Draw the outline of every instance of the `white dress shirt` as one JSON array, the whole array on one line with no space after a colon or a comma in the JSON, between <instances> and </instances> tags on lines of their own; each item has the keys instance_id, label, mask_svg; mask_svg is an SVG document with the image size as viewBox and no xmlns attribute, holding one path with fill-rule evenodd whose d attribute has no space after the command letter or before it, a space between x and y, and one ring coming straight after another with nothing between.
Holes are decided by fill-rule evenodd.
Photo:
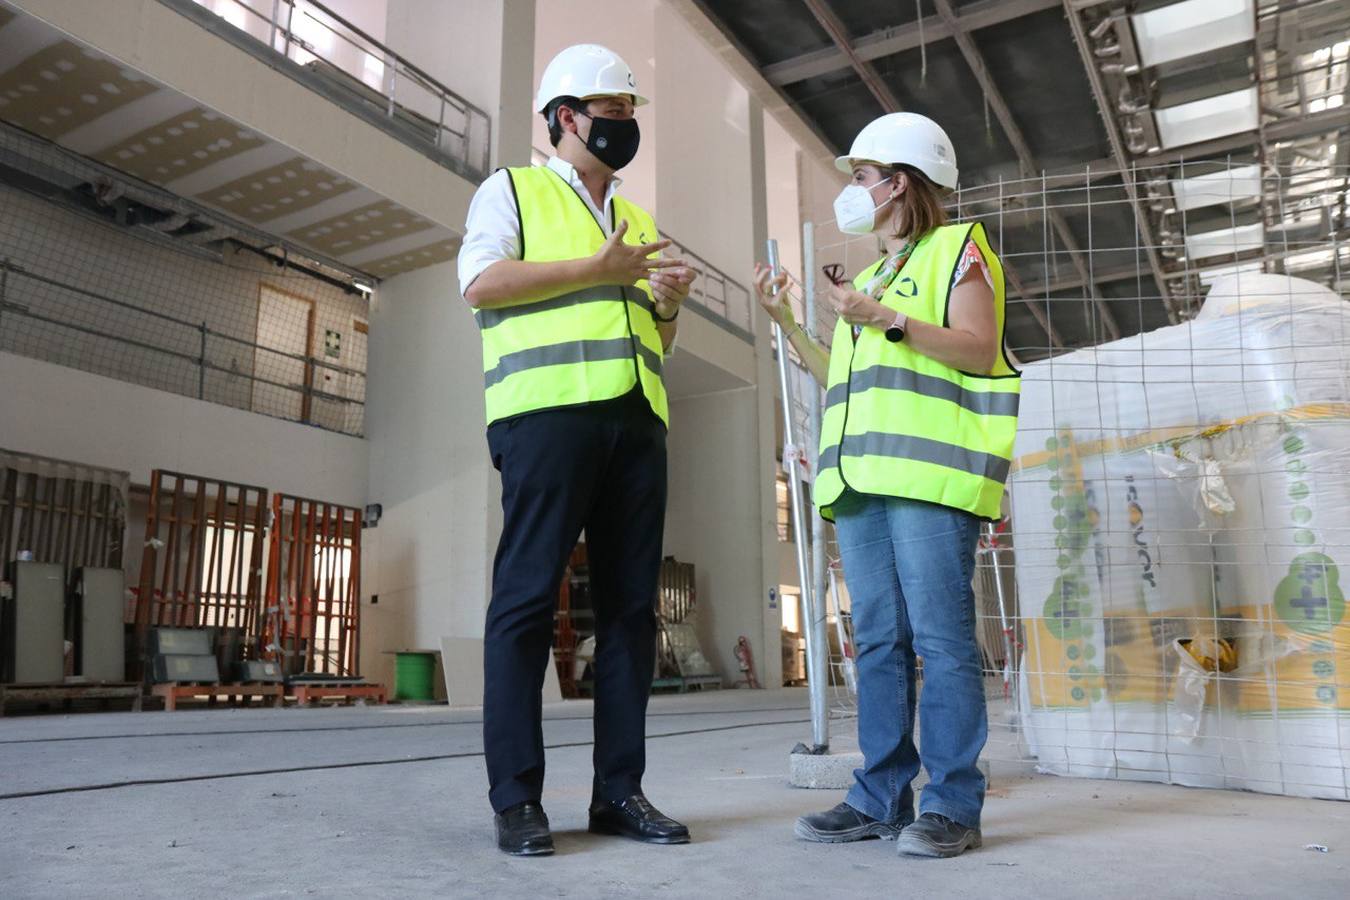
<instances>
[{"instance_id":1,"label":"white dress shirt","mask_svg":"<svg viewBox=\"0 0 1350 900\"><path fill-rule=\"evenodd\" d=\"M521 231L516 199L506 170L499 170L482 183L472 199L466 222L466 234L458 255L458 275L462 296L479 275L495 262L506 259L517 260L521 258ZM611 177L605 196L603 209L597 208L590 193L571 164L553 155L546 164L573 187L591 212L607 237L611 235L612 198L622 181L616 177Z\"/></svg>"}]
</instances>

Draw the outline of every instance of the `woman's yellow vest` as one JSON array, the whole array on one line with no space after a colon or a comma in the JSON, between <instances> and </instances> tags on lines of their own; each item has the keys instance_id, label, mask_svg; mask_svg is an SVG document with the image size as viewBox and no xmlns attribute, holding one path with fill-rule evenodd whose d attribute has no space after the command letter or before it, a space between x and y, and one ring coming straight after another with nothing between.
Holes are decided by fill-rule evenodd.
<instances>
[{"instance_id":1,"label":"woman's yellow vest","mask_svg":"<svg viewBox=\"0 0 1350 900\"><path fill-rule=\"evenodd\" d=\"M851 326L840 318L834 333L814 495L820 514L832 520L831 507L847 488L862 494L921 500L965 511L986 519L998 519L1013 447L1019 403L1020 375L1009 362L1004 348L1005 295L1003 270L979 223L943 226L921 240L879 301L914 320L946 327L953 278L967 239L974 239L989 268L993 287L1000 354L991 375L964 374L915 351L905 342L891 343L880 330L865 327L854 343ZM855 289L861 289L884 260L880 260L854 279Z\"/></svg>"},{"instance_id":2,"label":"woman's yellow vest","mask_svg":"<svg viewBox=\"0 0 1350 900\"><path fill-rule=\"evenodd\" d=\"M656 415L668 425L668 403L662 375L663 348L652 314L653 302L647 280L634 285L600 285L560 295L529 298L514 306L477 310L475 314L483 341L487 424L530 412L581 405L621 397L639 385ZM573 186L546 166L507 168L520 216L523 261L558 261L589 257L600 249L607 236ZM612 202L614 223L626 218L629 227L623 240L632 245L660 240L654 220L645 210L615 195Z\"/></svg>"}]
</instances>

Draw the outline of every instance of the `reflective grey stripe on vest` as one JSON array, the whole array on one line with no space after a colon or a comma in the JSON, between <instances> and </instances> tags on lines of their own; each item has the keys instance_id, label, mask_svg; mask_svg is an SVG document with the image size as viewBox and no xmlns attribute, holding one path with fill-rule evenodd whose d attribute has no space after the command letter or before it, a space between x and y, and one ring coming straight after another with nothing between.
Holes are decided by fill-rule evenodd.
<instances>
[{"instance_id":1,"label":"reflective grey stripe on vest","mask_svg":"<svg viewBox=\"0 0 1350 900\"><path fill-rule=\"evenodd\" d=\"M844 402L848 396L851 384L854 395L875 388L909 391L920 395L949 401L979 415L1018 416L1020 396L1014 393L968 391L959 385L945 379L920 373L903 367L876 365L852 374L850 382L835 385L827 391L825 408Z\"/></svg>"},{"instance_id":2,"label":"reflective grey stripe on vest","mask_svg":"<svg viewBox=\"0 0 1350 900\"><path fill-rule=\"evenodd\" d=\"M653 351L644 345L638 337L634 336L633 341L637 354L649 370L659 378L663 376L663 359L661 355Z\"/></svg>"},{"instance_id":3,"label":"reflective grey stripe on vest","mask_svg":"<svg viewBox=\"0 0 1350 900\"><path fill-rule=\"evenodd\" d=\"M485 389L490 388L514 374L533 369L556 365L617 360L632 358L636 354L655 375L662 376L662 360L660 355L650 350L637 337L604 340L569 342L528 349L504 355L499 360L497 366L484 374Z\"/></svg>"},{"instance_id":4,"label":"reflective grey stripe on vest","mask_svg":"<svg viewBox=\"0 0 1350 900\"><path fill-rule=\"evenodd\" d=\"M475 318L481 330L486 330L516 317L555 310L595 302L612 302L623 298L641 307L650 315L653 311L653 302L645 292L635 286L629 287L618 285L601 285L571 292L542 301L514 306L476 310Z\"/></svg>"},{"instance_id":5,"label":"reflective grey stripe on vest","mask_svg":"<svg viewBox=\"0 0 1350 900\"><path fill-rule=\"evenodd\" d=\"M1010 460L947 443L919 437L878 432L869 432L859 435L845 435L848 450L844 455L853 458L875 456L910 460L929 463L983 477L999 483L1006 482L1010 467ZM831 445L819 455L819 470L838 467L840 460L840 445Z\"/></svg>"},{"instance_id":6,"label":"reflective grey stripe on vest","mask_svg":"<svg viewBox=\"0 0 1350 900\"><path fill-rule=\"evenodd\" d=\"M495 367L484 374L485 388L490 388L513 374L537 368L558 365L632 358L634 352L631 340L627 337L606 340L569 342L527 349L502 356Z\"/></svg>"}]
</instances>

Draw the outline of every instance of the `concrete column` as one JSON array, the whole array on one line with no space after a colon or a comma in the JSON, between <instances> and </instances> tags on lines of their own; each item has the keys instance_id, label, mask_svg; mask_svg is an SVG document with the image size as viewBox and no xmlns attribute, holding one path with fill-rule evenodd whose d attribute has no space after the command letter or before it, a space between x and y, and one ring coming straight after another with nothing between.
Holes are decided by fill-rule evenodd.
<instances>
[{"instance_id":1,"label":"concrete column","mask_svg":"<svg viewBox=\"0 0 1350 900\"><path fill-rule=\"evenodd\" d=\"M768 607L768 590L780 584L780 552L776 529L776 477L778 466L776 459L777 430L775 422L774 365L769 329L765 326L763 316L757 313L755 333L756 342L757 390L755 396L757 439L756 469L758 492L760 559L760 591L758 599L761 624L761 643L754 648L761 683L767 687L779 687L782 682L782 660L780 648L781 610ZM760 102L752 95L748 106L750 171L749 183L755 260L767 262L768 215L764 115Z\"/></svg>"},{"instance_id":2,"label":"concrete column","mask_svg":"<svg viewBox=\"0 0 1350 900\"><path fill-rule=\"evenodd\" d=\"M443 637L481 638L491 583L491 565L501 528L500 485L486 448L480 336L459 290L455 262L396 276L380 285L372 302L369 369L367 436L370 446L370 500L383 505L383 520L366 534L363 654L371 677L392 681L392 658L379 651L409 647L437 649ZM493 165L528 163L533 85L534 0L389 0L387 44L493 116ZM469 684L462 693L477 696L482 686ZM455 221L461 227L467 215L467 202Z\"/></svg>"}]
</instances>

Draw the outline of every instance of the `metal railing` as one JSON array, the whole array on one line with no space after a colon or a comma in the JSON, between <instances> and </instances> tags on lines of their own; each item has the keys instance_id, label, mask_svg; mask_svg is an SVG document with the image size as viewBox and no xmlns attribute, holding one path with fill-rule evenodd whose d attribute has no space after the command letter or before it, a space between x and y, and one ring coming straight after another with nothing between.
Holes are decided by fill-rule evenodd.
<instances>
[{"instance_id":1,"label":"metal railing","mask_svg":"<svg viewBox=\"0 0 1350 900\"><path fill-rule=\"evenodd\" d=\"M489 174L491 119L487 113L354 24L316 0L176 0L160 1L272 65L282 59L286 63L275 67L472 181L480 181Z\"/></svg>"},{"instance_id":2,"label":"metal railing","mask_svg":"<svg viewBox=\"0 0 1350 900\"><path fill-rule=\"evenodd\" d=\"M694 310L710 314L705 316L747 342L754 344L753 325L754 321L750 290L702 257L682 242L667 233L662 233L662 237L672 241L670 253L687 259L701 275L692 286L689 299Z\"/></svg>"},{"instance_id":3,"label":"metal railing","mask_svg":"<svg viewBox=\"0 0 1350 900\"><path fill-rule=\"evenodd\" d=\"M365 400L335 394L315 387L323 372L344 376L360 386L359 395L364 397L366 372L334 364L315 357L274 348L211 328L208 322L193 322L29 271L7 260L0 260L0 348L121 380L353 436L363 436ZM141 316L159 325L155 328L136 327L137 333L156 335L156 343L120 334L87 322L77 322L11 299L24 280L31 286L67 292L93 304L85 309L102 308L125 317ZM15 320L49 326L72 338L83 335L124 348L120 353L102 357L87 353L75 362L25 347ZM303 376L299 382L286 383L257 373L288 363L302 366ZM236 362L241 353L252 360L248 371ZM132 361L129 351L140 351L148 355ZM294 415L285 411L288 399L296 405ZM97 323L101 317L90 315L91 322ZM219 361L229 356L229 365Z\"/></svg>"}]
</instances>

